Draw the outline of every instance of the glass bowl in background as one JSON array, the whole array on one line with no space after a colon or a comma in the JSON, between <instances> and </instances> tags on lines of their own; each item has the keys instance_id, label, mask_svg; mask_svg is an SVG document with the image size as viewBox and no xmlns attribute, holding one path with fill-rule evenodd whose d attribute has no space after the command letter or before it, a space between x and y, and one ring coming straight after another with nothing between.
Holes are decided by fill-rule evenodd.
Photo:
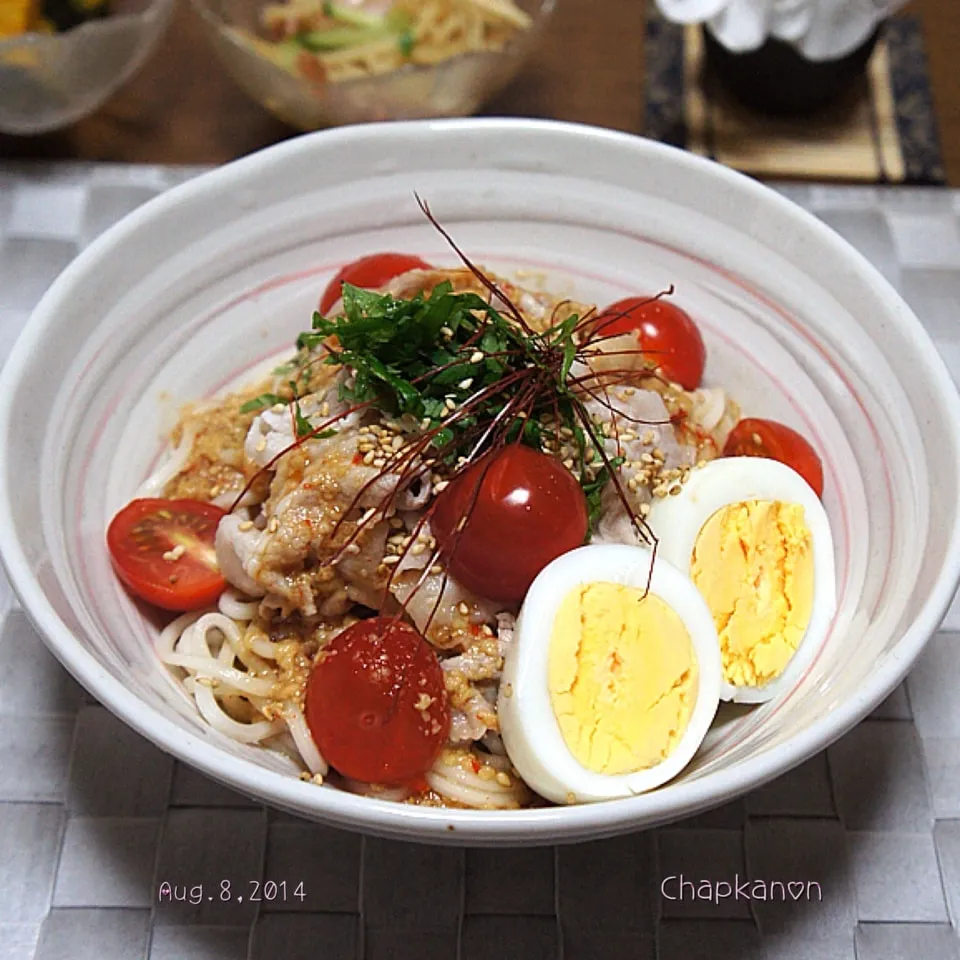
<instances>
[{"instance_id":1,"label":"glass bowl in background","mask_svg":"<svg viewBox=\"0 0 960 960\"><path fill-rule=\"evenodd\" d=\"M27 33L0 41L0 131L20 135L40 134L71 124L95 110L142 66L166 26L175 0L114 0L109 16L86 22L63 32L50 34Z\"/></svg>"},{"instance_id":2,"label":"glass bowl in background","mask_svg":"<svg viewBox=\"0 0 960 960\"><path fill-rule=\"evenodd\" d=\"M555 6L555 0L516 0L516 4L533 18L530 28L516 34L504 49L465 53L437 63L426 65L410 64L392 72L339 82L311 79L277 62L269 44L258 38L260 13L266 0L192 0L227 70L246 93L280 119L303 130L368 121L414 119L471 115L514 77L537 42Z\"/></svg>"}]
</instances>

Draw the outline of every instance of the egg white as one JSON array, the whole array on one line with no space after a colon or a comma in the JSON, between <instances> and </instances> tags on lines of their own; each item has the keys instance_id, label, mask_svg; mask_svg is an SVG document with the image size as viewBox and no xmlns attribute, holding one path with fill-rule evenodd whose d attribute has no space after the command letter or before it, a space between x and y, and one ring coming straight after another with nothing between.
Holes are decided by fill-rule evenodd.
<instances>
[{"instance_id":1,"label":"egg white","mask_svg":"<svg viewBox=\"0 0 960 960\"><path fill-rule=\"evenodd\" d=\"M612 776L588 770L574 756L566 744L552 706L548 680L550 642L558 609L567 595L578 586L599 581L645 589L653 556L647 547L607 544L584 546L563 555L544 568L529 589L518 619L514 643L506 656L498 703L501 735L511 761L525 781L540 795L559 803L593 801L629 796L653 789L672 779L689 763L705 737L718 708L721 677L719 644L711 615L694 583L658 555L654 563L649 589L677 613L688 632L698 667L698 690L687 728L673 751L660 764L634 773Z\"/></svg>"},{"instance_id":2,"label":"egg white","mask_svg":"<svg viewBox=\"0 0 960 960\"><path fill-rule=\"evenodd\" d=\"M772 459L749 457L730 457L711 461L690 473L679 494L655 501L647 520L659 540L658 553L689 577L694 546L701 529L714 513L732 503L754 500L777 501L799 504L803 509L806 524L811 533L814 565L814 594L810 620L801 643L781 674L762 686L736 686L721 680L721 700L743 703L763 703L791 688L798 682L825 642L836 608L836 580L833 538L828 517L819 498L806 481L790 467Z\"/></svg>"}]
</instances>

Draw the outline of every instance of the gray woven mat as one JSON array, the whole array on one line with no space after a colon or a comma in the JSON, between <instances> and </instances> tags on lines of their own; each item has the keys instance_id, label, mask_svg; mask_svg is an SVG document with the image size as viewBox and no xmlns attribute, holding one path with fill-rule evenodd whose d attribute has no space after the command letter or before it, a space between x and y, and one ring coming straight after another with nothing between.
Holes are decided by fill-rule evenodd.
<instances>
[{"instance_id":1,"label":"gray woven mat","mask_svg":"<svg viewBox=\"0 0 960 960\"><path fill-rule=\"evenodd\" d=\"M337 958L478 960L616 958L635 960L960 960L960 608L957 603L907 682L877 712L834 746L788 775L736 803L674 826L606 842L531 851L439 849L361 838L269 811L220 787L174 761L119 723L71 680L41 644L0 578L0 960L333 960ZM0 166L0 360L44 289L84 244L136 205L197 171L103 166ZM956 376L960 371L960 195L939 190L804 187L785 191L848 238L897 285L927 325ZM806 881L782 896L773 882ZM719 897L747 877L751 885Z\"/></svg>"}]
</instances>

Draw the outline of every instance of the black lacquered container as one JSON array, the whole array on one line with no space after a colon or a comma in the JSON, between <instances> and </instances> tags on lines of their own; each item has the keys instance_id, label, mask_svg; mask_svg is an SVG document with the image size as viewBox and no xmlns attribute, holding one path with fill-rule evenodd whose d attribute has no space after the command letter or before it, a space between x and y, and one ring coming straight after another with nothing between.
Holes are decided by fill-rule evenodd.
<instances>
[{"instance_id":1,"label":"black lacquered container","mask_svg":"<svg viewBox=\"0 0 960 960\"><path fill-rule=\"evenodd\" d=\"M878 40L880 27L859 47L840 58L823 61L809 61L790 44L771 38L756 50L744 53L732 53L718 41L707 28L703 29L707 69L713 77L741 102L761 112L782 116L797 116L815 112L841 97L864 75L866 66Z\"/></svg>"}]
</instances>

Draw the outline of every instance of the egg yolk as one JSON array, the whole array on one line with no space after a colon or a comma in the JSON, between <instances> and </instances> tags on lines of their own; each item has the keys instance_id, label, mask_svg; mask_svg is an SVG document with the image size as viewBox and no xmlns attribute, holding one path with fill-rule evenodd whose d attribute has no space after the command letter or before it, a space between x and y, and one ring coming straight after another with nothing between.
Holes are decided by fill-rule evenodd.
<instances>
[{"instance_id":1,"label":"egg yolk","mask_svg":"<svg viewBox=\"0 0 960 960\"><path fill-rule=\"evenodd\" d=\"M678 744L688 725L697 695L699 673L690 637L679 615L658 597L638 589L614 583L598 582L578 586L563 599L553 624L549 648L548 680L552 706L567 746L580 764L589 770L606 775L622 775L649 768L663 761Z\"/></svg>"},{"instance_id":2,"label":"egg yolk","mask_svg":"<svg viewBox=\"0 0 960 960\"><path fill-rule=\"evenodd\" d=\"M811 532L806 524L802 505L775 501L748 501L729 504L714 513L698 533L691 560L691 576L712 612L720 643L724 680L734 686L761 686L780 675L802 641L811 615L814 592L814 567Z\"/></svg>"}]
</instances>

